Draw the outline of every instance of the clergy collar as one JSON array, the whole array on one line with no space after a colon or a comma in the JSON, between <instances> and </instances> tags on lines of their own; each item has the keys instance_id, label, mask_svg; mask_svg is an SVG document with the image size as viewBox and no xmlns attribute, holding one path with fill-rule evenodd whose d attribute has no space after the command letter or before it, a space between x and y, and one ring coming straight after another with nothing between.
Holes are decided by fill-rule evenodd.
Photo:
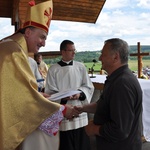
<instances>
[{"instance_id":1,"label":"clergy collar","mask_svg":"<svg viewBox=\"0 0 150 150\"><path fill-rule=\"evenodd\" d=\"M63 67L64 66L73 65L73 60L69 61L67 61L67 62L62 60L58 62L59 65Z\"/></svg>"},{"instance_id":2,"label":"clergy collar","mask_svg":"<svg viewBox=\"0 0 150 150\"><path fill-rule=\"evenodd\" d=\"M60 60L63 62L67 64L70 64L68 63L72 62L72 60L68 61Z\"/></svg>"}]
</instances>

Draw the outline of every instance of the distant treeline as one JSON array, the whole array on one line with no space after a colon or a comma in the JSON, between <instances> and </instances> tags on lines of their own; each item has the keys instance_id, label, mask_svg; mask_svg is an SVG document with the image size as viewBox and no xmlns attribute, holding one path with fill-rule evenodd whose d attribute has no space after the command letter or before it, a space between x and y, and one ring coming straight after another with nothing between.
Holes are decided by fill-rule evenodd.
<instances>
[{"instance_id":1,"label":"distant treeline","mask_svg":"<svg viewBox=\"0 0 150 150\"><path fill-rule=\"evenodd\" d=\"M101 50L97 51L88 51L80 52L76 53L75 60L86 63L88 62L92 62L94 60L92 59L98 60L101 53ZM131 54L132 53L137 53L137 46L133 46L135 45L131 46L130 45L130 49L129 53ZM141 46L141 52L150 52L150 46ZM138 59L136 58L138 57L129 56L129 59L134 60ZM143 59L150 59L150 56L144 56Z\"/></svg>"},{"instance_id":2,"label":"distant treeline","mask_svg":"<svg viewBox=\"0 0 150 150\"><path fill-rule=\"evenodd\" d=\"M99 51L87 51L77 52L75 56L75 60L78 61L85 63L89 62L93 62L94 59L98 61L99 57L101 53L101 50L97 50ZM47 59L43 60L48 64L52 64L58 62L60 59L60 57L56 57L58 58ZM130 48L130 54L133 53L137 53L137 46L135 45L131 45ZM144 46L141 46L141 52L150 52L150 46L146 46L148 45ZM129 59L132 60L136 60L137 58L138 57L129 56ZM150 59L150 56L144 56L143 59L148 60Z\"/></svg>"}]
</instances>

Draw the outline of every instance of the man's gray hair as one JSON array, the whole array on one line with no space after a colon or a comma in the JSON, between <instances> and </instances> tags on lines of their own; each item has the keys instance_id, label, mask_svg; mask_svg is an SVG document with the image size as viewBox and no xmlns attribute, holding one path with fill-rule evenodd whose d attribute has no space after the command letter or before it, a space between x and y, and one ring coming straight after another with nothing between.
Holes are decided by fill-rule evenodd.
<instances>
[{"instance_id":1,"label":"man's gray hair","mask_svg":"<svg viewBox=\"0 0 150 150\"><path fill-rule=\"evenodd\" d=\"M109 39L105 41L105 45L106 43L110 43L111 44L111 48L110 51L113 52L118 52L120 56L121 62L123 64L128 62L129 48L128 43L125 41L121 39L117 38L111 38L113 39Z\"/></svg>"}]
</instances>

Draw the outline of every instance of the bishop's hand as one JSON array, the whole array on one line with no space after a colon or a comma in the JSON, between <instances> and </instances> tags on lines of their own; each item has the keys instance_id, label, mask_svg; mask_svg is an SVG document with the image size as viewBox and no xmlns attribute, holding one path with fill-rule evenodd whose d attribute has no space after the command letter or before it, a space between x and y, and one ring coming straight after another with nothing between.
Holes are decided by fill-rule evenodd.
<instances>
[{"instance_id":1,"label":"bishop's hand","mask_svg":"<svg viewBox=\"0 0 150 150\"><path fill-rule=\"evenodd\" d=\"M74 107L70 105L65 105L66 109L66 111L64 115L67 119L70 119L68 120L75 118L73 117L78 117L79 115L79 111L75 109L74 108Z\"/></svg>"}]
</instances>

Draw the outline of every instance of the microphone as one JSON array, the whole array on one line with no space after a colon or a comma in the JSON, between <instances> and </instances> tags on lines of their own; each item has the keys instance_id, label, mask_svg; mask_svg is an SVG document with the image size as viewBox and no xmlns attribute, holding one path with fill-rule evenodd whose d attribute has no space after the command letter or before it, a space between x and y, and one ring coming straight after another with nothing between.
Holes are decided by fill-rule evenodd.
<instances>
[{"instance_id":1,"label":"microphone","mask_svg":"<svg viewBox=\"0 0 150 150\"><path fill-rule=\"evenodd\" d=\"M95 59L93 59L93 62L96 63L98 61Z\"/></svg>"},{"instance_id":2,"label":"microphone","mask_svg":"<svg viewBox=\"0 0 150 150\"><path fill-rule=\"evenodd\" d=\"M93 76L95 63L97 62L96 59L93 59L93 64L91 68L90 69L92 76L91 74L90 78L95 78L97 76Z\"/></svg>"}]
</instances>

